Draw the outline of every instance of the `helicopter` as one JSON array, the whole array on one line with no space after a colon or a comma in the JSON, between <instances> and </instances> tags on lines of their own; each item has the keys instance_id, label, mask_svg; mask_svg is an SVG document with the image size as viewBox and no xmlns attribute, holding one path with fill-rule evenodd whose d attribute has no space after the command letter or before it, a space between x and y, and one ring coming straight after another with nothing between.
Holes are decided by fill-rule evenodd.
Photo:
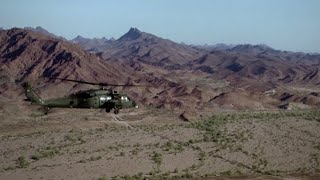
<instances>
[{"instance_id":1,"label":"helicopter","mask_svg":"<svg viewBox=\"0 0 320 180\"><path fill-rule=\"evenodd\" d=\"M25 96L27 97L26 101L31 101L31 104L34 104L42 106L46 109L45 114L48 114L49 108L81 108L100 109L104 109L108 114L113 108L114 114L119 114L120 109L127 108L138 108L137 103L128 96L126 94L120 93L116 91L111 89L106 89L102 87L106 86L114 86L112 87L121 86L142 86L140 85L129 85L131 84L123 85L119 85L103 83L95 83L83 81L74 80L70 79L52 78L53 79L58 79L64 81L94 85L98 85L103 88L99 89L93 89L82 91L77 92L64 97L43 100L32 88L28 82L23 83L22 86L25 91Z\"/></svg>"}]
</instances>

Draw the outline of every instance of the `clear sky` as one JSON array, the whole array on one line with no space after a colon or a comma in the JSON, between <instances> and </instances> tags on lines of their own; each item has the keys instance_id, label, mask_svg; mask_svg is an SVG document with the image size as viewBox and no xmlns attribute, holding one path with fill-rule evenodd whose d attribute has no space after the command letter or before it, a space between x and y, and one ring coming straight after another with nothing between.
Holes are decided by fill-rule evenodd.
<instances>
[{"instance_id":1,"label":"clear sky","mask_svg":"<svg viewBox=\"0 0 320 180\"><path fill-rule=\"evenodd\" d=\"M130 27L136 27L142 31L178 42L184 42L190 44L213 44L217 43L238 44L246 43L255 44L266 44L276 49L320 53L320 0L0 0L0 26L6 29L14 27L40 26L55 34L71 39L78 35L91 38L95 37L118 38L128 31Z\"/></svg>"}]
</instances>

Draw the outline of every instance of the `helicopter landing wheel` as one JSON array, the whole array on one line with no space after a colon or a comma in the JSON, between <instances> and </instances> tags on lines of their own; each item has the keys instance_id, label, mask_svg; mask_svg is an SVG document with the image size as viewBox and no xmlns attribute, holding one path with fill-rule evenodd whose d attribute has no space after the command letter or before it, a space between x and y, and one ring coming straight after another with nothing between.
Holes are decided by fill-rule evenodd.
<instances>
[{"instance_id":1,"label":"helicopter landing wheel","mask_svg":"<svg viewBox=\"0 0 320 180\"><path fill-rule=\"evenodd\" d=\"M119 113L119 109L117 108L114 109L114 114L118 114Z\"/></svg>"},{"instance_id":2,"label":"helicopter landing wheel","mask_svg":"<svg viewBox=\"0 0 320 180\"><path fill-rule=\"evenodd\" d=\"M108 113L112 110L110 108L106 108L106 112Z\"/></svg>"}]
</instances>

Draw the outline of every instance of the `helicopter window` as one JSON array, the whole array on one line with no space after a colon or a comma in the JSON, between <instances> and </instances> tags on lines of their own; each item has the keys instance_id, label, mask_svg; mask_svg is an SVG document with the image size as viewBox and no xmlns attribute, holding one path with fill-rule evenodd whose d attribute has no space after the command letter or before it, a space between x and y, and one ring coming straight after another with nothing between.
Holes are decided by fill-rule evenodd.
<instances>
[{"instance_id":1,"label":"helicopter window","mask_svg":"<svg viewBox=\"0 0 320 180\"><path fill-rule=\"evenodd\" d=\"M128 97L126 96L121 96L121 100L124 101L129 101Z\"/></svg>"},{"instance_id":2,"label":"helicopter window","mask_svg":"<svg viewBox=\"0 0 320 180\"><path fill-rule=\"evenodd\" d=\"M103 101L108 101L112 99L111 96L102 96L101 98L100 96L100 101L105 102Z\"/></svg>"}]
</instances>

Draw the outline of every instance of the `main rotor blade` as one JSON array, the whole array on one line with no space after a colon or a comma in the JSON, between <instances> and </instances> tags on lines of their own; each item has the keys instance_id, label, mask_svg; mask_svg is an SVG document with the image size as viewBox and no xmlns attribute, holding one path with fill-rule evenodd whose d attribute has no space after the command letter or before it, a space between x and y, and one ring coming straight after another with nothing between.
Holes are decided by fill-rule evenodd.
<instances>
[{"instance_id":1,"label":"main rotor blade","mask_svg":"<svg viewBox=\"0 0 320 180\"><path fill-rule=\"evenodd\" d=\"M140 85L126 84L116 84L100 83L94 83L85 81L75 80L70 79L54 78L50 78L52 79L56 79L64 81L76 82L79 83L92 85L105 86L142 86L144 85Z\"/></svg>"}]
</instances>

